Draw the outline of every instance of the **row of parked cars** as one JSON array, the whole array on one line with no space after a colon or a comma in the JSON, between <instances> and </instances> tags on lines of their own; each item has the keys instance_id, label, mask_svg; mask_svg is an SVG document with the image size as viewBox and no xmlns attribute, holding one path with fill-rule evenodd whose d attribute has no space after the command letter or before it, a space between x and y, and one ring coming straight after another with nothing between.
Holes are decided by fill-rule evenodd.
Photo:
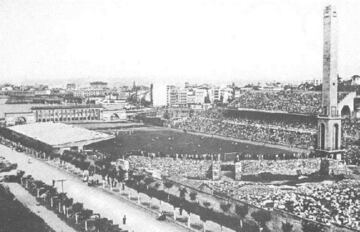
<instances>
[{"instance_id":1,"label":"row of parked cars","mask_svg":"<svg viewBox=\"0 0 360 232\"><path fill-rule=\"evenodd\" d=\"M14 174L4 176L3 181L20 183L31 195L35 196L39 203L57 214L59 218L60 218L77 231L82 232L126 232L128 231L119 227L119 225L113 223L113 221L103 217L100 214L96 213L89 209L84 208L82 203L78 202L74 202L72 198L68 197L66 193L62 192L59 193L54 186L45 184L45 183L39 180L35 180L31 175L25 175L24 171L19 170Z\"/></svg>"},{"instance_id":2,"label":"row of parked cars","mask_svg":"<svg viewBox=\"0 0 360 232\"><path fill-rule=\"evenodd\" d=\"M9 171L17 169L17 165L16 163L12 163L8 162L5 158L0 156L0 173L3 172L9 172Z\"/></svg>"}]
</instances>

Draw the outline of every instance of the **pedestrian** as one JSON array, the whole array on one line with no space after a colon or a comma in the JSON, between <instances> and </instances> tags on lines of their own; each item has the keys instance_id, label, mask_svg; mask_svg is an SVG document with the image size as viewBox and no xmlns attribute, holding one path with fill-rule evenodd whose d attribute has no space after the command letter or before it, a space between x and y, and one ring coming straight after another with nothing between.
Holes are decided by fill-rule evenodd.
<instances>
[{"instance_id":1,"label":"pedestrian","mask_svg":"<svg viewBox=\"0 0 360 232\"><path fill-rule=\"evenodd\" d=\"M123 223L125 226L126 222L126 215L124 215L123 219Z\"/></svg>"}]
</instances>

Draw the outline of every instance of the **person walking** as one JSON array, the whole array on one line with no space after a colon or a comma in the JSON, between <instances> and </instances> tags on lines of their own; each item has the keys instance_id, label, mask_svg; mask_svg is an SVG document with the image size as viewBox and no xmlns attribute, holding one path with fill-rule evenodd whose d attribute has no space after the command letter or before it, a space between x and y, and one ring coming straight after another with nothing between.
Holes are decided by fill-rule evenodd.
<instances>
[{"instance_id":1,"label":"person walking","mask_svg":"<svg viewBox=\"0 0 360 232\"><path fill-rule=\"evenodd\" d=\"M123 218L123 225L126 225L126 215L124 215Z\"/></svg>"}]
</instances>

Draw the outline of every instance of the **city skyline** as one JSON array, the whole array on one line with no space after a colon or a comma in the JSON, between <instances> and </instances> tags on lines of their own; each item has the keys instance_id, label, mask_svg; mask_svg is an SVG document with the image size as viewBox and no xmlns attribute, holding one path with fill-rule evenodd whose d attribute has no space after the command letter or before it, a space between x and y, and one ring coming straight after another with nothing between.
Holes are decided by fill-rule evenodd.
<instances>
[{"instance_id":1,"label":"city skyline","mask_svg":"<svg viewBox=\"0 0 360 232\"><path fill-rule=\"evenodd\" d=\"M144 83L158 83L165 84L190 82L201 83L229 83L233 82L237 84L261 81L299 82L314 79L321 79L322 47L322 17L323 7L330 3L336 6L339 17L339 75L346 78L360 73L360 47L357 42L360 38L360 19L356 16L360 9L360 3L352 0L342 1L281 1L277 0L233 1L190 1L172 2L159 0L148 2L139 0L133 1L51 1L14 1L2 0L0 4L2 11L0 18L0 30L3 34L0 38L0 80L4 82L27 83L46 83L87 82L91 80L102 80L111 82L130 83L134 80Z\"/></svg>"}]
</instances>

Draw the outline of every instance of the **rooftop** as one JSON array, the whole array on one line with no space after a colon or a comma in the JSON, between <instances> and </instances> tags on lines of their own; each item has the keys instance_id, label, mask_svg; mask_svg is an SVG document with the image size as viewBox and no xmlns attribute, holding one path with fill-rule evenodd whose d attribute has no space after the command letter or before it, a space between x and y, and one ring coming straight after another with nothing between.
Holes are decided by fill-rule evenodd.
<instances>
[{"instance_id":1,"label":"rooftop","mask_svg":"<svg viewBox=\"0 0 360 232\"><path fill-rule=\"evenodd\" d=\"M90 85L107 85L107 82L97 81L93 81L95 82L90 82Z\"/></svg>"},{"instance_id":2,"label":"rooftop","mask_svg":"<svg viewBox=\"0 0 360 232\"><path fill-rule=\"evenodd\" d=\"M31 107L31 110L39 110L56 109L71 109L88 108L104 108L100 105L96 105L92 104L94 105L57 105L39 106Z\"/></svg>"},{"instance_id":3,"label":"rooftop","mask_svg":"<svg viewBox=\"0 0 360 232\"><path fill-rule=\"evenodd\" d=\"M109 139L113 138L113 136L104 133L93 131L83 128L71 125L61 123L46 122L42 123L37 123L18 125L10 127L8 128L18 133L45 143L54 147L60 147L72 145L76 146L76 143L85 143L89 144L91 143Z\"/></svg>"}]
</instances>

